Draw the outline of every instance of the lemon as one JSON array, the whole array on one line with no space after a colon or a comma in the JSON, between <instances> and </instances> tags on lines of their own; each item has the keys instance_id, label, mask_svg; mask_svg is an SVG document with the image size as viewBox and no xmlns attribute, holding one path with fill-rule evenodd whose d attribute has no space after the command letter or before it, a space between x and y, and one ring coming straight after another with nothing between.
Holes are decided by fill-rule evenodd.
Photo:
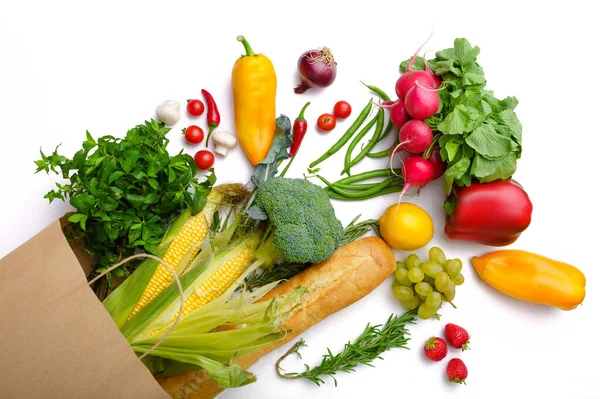
<instances>
[{"instance_id":1,"label":"lemon","mask_svg":"<svg viewBox=\"0 0 600 399\"><path fill-rule=\"evenodd\" d=\"M411 203L400 203L388 207L379 220L380 232L382 237L390 247L406 251L418 249L428 244L433 237L434 233L434 227L433 222L430 216L423 208Z\"/></svg>"}]
</instances>

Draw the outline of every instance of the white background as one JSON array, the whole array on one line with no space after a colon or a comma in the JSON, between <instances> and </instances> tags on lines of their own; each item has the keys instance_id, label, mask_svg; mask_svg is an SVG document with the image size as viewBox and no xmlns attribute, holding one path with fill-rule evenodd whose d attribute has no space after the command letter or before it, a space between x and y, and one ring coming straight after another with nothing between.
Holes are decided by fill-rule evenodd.
<instances>
[{"instance_id":1,"label":"white background","mask_svg":"<svg viewBox=\"0 0 600 399\"><path fill-rule=\"evenodd\" d=\"M593 2L448 2L331 2L307 0L299 2L122 2L75 3L36 1L3 2L0 6L0 116L1 126L0 165L2 176L0 216L0 257L5 255L68 210L69 205L57 202L48 205L43 195L54 186L55 177L34 173L39 148L49 151L62 142L61 152L70 157L79 147L88 129L95 137L106 134L123 135L127 129L154 116L155 107L164 100L200 97L200 88L211 90L221 108L222 128L233 130L230 78L231 68L243 49L235 36L245 34L255 51L265 53L272 59L278 75L277 112L294 118L305 101L313 102L307 112L311 127L290 175L301 176L304 168L338 138L371 96L358 80L380 86L392 94L400 61L411 55L435 27L435 33L427 48L437 50L451 46L455 37L465 37L482 49L479 61L487 74L488 86L500 97L513 94L521 101L516 111L524 126L522 155L515 178L525 187L534 204L533 224L512 247L529 250L576 265L588 276L587 296L582 307L569 312L528 304L504 296L479 281L469 264L469 257L491 251L491 247L450 241L444 237L441 181L427 187L419 197L406 198L424 207L435 220L436 235L432 243L442 246L449 256L462 258L466 283L457 290L457 310L444 306L442 322L424 320L412 328L411 350L392 350L370 368L361 365L354 374L340 375L337 389L330 380L320 388L307 381L289 381L276 378L273 364L288 346L265 357L251 369L258 375L258 383L224 393L223 398L390 397L505 398L600 398L597 334L599 299L597 176L598 126L598 41L600 34ZM391 294L390 279L367 297L302 334L310 346L303 351L305 361L314 366L328 347L335 351L357 336L368 322L382 324L391 313L403 311ZM421 352L427 337L441 334L447 321L465 326L472 335L471 352L451 351L448 358L459 355L470 368L467 387L445 382L445 363L428 363ZM329 89L297 95L292 90L297 83L296 60L303 51L322 46L331 47L338 63L338 78ZM327 136L314 130L314 119L342 98L351 102L356 113ZM339 217L345 224L357 214L376 218L397 199L390 196L363 203L334 203ZM219 181L247 181L250 167L238 147L227 159L216 164ZM182 148L193 155L195 149L184 144L178 130L193 121L185 116L170 134L172 153ZM325 176L336 178L343 162L339 156L322 164ZM357 171L384 166L381 162L362 162ZM302 363L291 358L284 365L290 370L300 370ZM205 127L205 117L196 122Z\"/></svg>"}]
</instances>

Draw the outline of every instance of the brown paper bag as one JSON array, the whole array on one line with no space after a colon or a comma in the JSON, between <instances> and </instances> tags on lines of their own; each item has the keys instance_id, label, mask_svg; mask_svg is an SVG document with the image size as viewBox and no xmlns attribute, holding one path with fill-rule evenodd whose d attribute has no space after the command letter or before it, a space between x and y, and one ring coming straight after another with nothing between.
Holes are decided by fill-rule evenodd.
<instances>
[{"instance_id":1,"label":"brown paper bag","mask_svg":"<svg viewBox=\"0 0 600 399\"><path fill-rule=\"evenodd\" d=\"M2 357L0 364L0 398L6 399L19 398L125 398L164 399L169 397L161 388L147 369L137 358L107 312L87 284L84 268L90 268L81 262L86 257L80 253L76 256L63 234L60 221L56 221L0 261L0 353Z\"/></svg>"}]
</instances>

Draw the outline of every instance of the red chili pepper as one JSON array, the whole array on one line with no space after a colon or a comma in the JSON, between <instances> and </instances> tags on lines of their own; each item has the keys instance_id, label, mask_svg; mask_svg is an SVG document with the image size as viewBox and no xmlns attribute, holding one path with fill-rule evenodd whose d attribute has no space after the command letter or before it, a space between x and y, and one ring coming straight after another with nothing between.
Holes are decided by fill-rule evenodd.
<instances>
[{"instance_id":1,"label":"red chili pepper","mask_svg":"<svg viewBox=\"0 0 600 399\"><path fill-rule=\"evenodd\" d=\"M527 194L519 184L512 180L504 180L488 183L472 183L470 187L461 187L449 202L455 206L445 225L445 233L451 239L470 241L492 246L505 246L513 243L531 222L532 204Z\"/></svg>"},{"instance_id":2,"label":"red chili pepper","mask_svg":"<svg viewBox=\"0 0 600 399\"><path fill-rule=\"evenodd\" d=\"M307 102L302 109L298 117L294 120L293 131L292 142L290 150L290 157L292 157L296 154L305 135L308 127L307 122L304 118L304 113L306 109L310 104L310 102Z\"/></svg>"},{"instance_id":3,"label":"red chili pepper","mask_svg":"<svg viewBox=\"0 0 600 399\"><path fill-rule=\"evenodd\" d=\"M213 131L220 123L220 115L216 104L213 97L209 92L204 89L201 90L205 100L207 107L207 120L209 128L206 141L206 145L208 147L209 139Z\"/></svg>"}]
</instances>

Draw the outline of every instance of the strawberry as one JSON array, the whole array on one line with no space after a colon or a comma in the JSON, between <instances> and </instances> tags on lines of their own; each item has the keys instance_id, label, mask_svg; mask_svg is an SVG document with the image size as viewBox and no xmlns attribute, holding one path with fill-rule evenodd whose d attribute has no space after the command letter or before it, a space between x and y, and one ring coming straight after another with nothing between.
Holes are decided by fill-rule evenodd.
<instances>
[{"instance_id":1,"label":"strawberry","mask_svg":"<svg viewBox=\"0 0 600 399\"><path fill-rule=\"evenodd\" d=\"M463 328L457 325L449 323L445 327L445 336L449 344L453 347L459 349L465 350L470 349L468 346L470 337L467 331Z\"/></svg>"},{"instance_id":2,"label":"strawberry","mask_svg":"<svg viewBox=\"0 0 600 399\"><path fill-rule=\"evenodd\" d=\"M425 355L431 360L436 361L440 361L446 357L447 353L447 345L445 341L441 338L437 337L432 337L427 340L424 349Z\"/></svg>"},{"instance_id":3,"label":"strawberry","mask_svg":"<svg viewBox=\"0 0 600 399\"><path fill-rule=\"evenodd\" d=\"M466 385L465 381L468 375L468 371L463 361L457 358L452 358L449 362L447 366L447 374L449 381L457 383L465 384Z\"/></svg>"}]
</instances>

